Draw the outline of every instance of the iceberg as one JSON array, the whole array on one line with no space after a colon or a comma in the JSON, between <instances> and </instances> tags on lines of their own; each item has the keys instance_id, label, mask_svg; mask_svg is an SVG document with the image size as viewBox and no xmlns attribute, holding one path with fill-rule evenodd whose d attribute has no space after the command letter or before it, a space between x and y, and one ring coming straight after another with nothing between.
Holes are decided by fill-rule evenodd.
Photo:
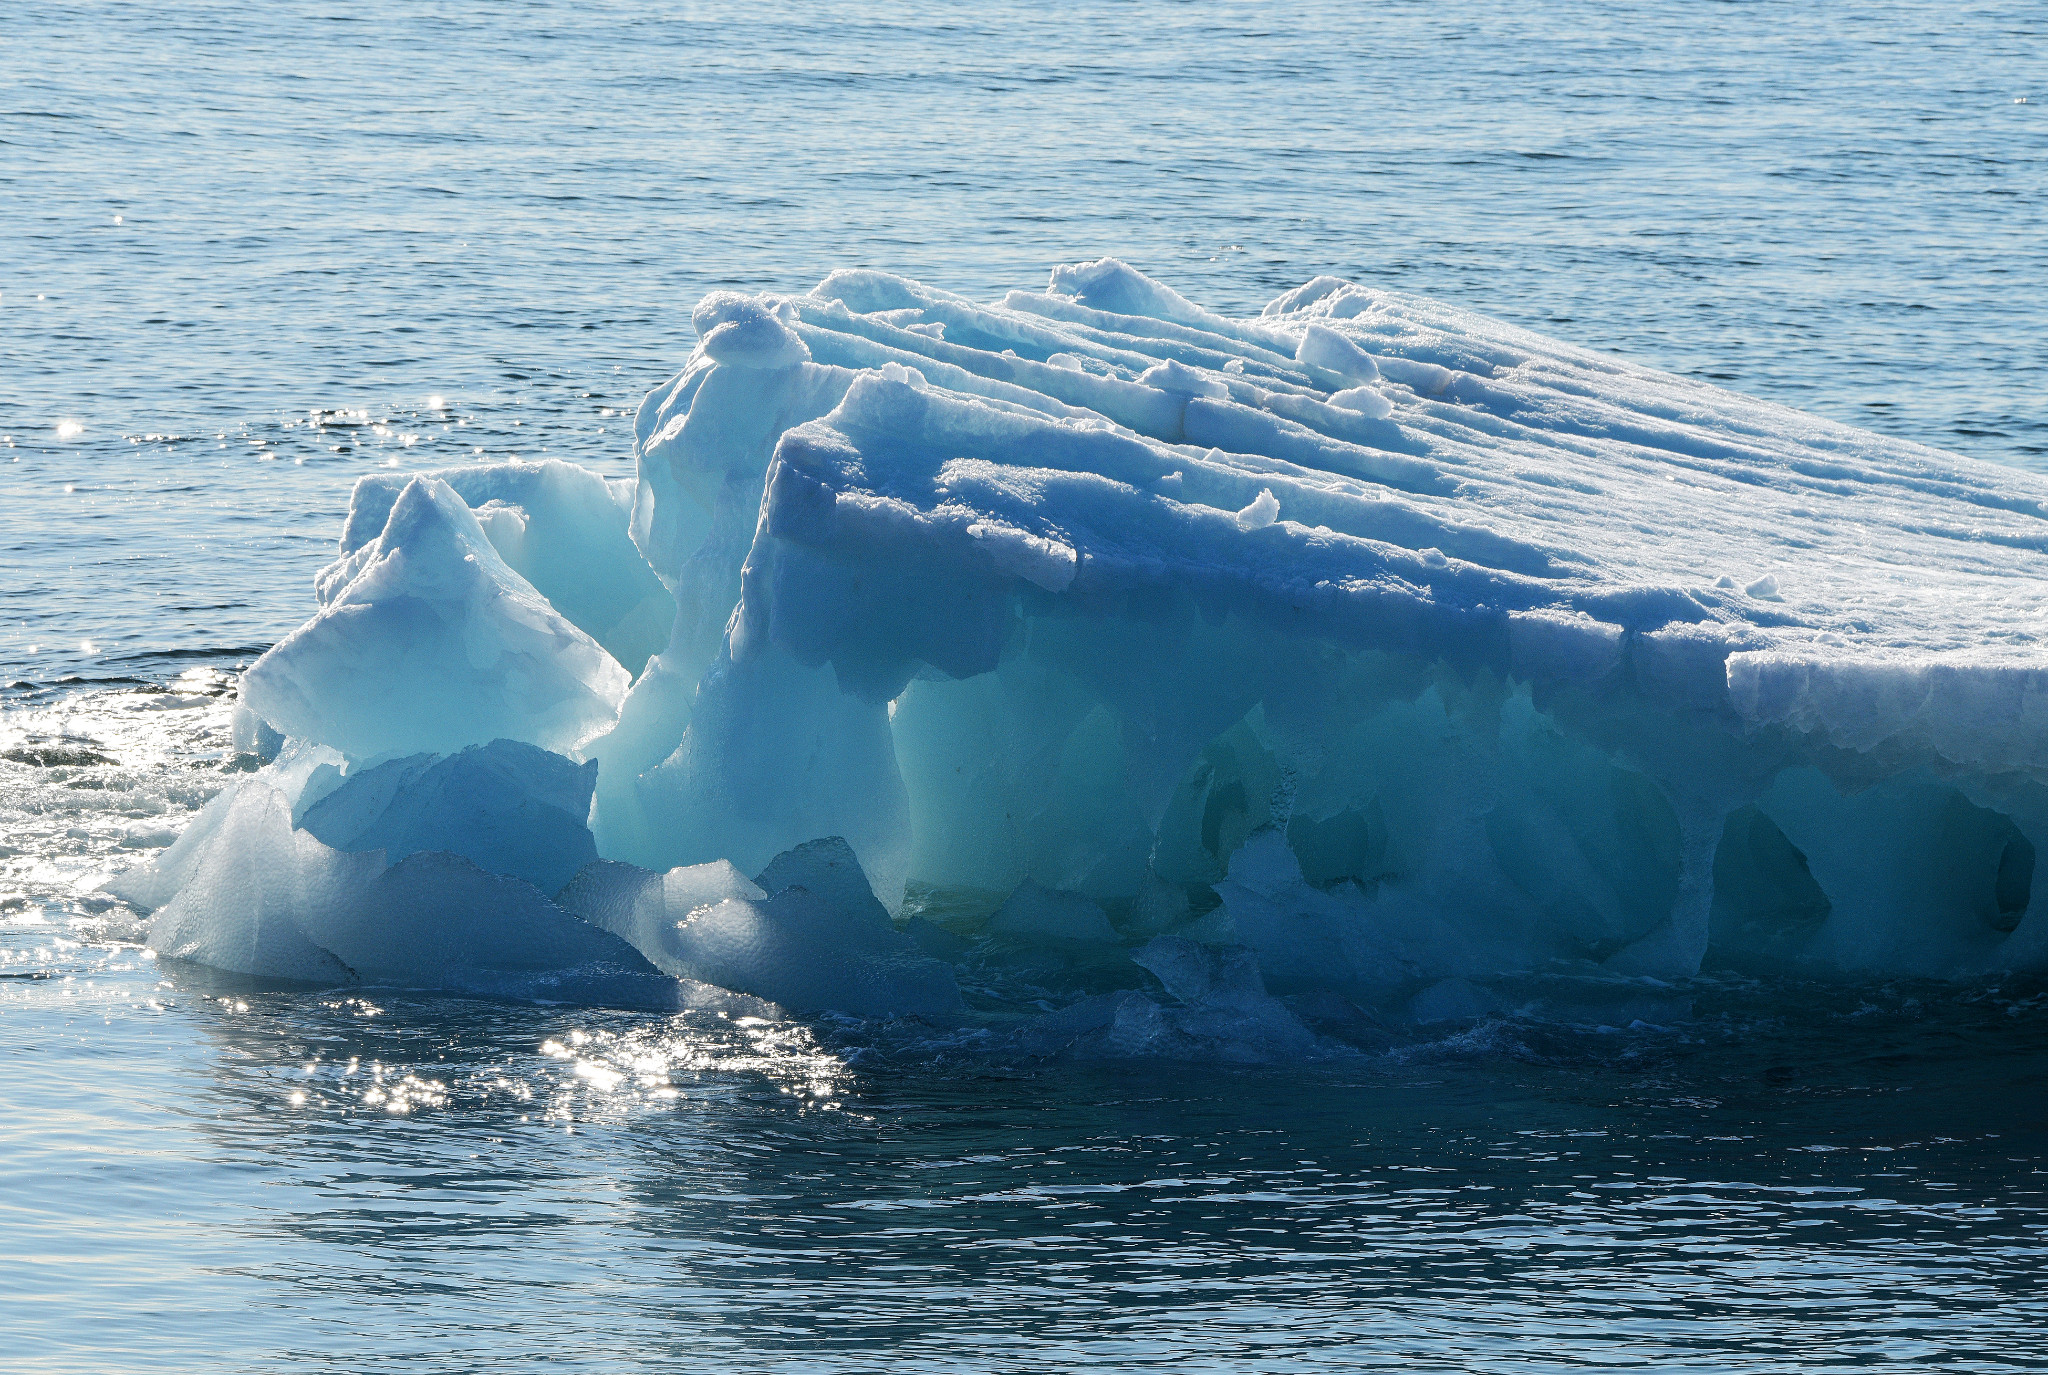
<instances>
[{"instance_id":1,"label":"iceberg","mask_svg":"<svg viewBox=\"0 0 2048 1375\"><path fill-rule=\"evenodd\" d=\"M1965 977L2048 965L2035 855L2048 838L2048 650L2036 582L2048 542L2048 480L1857 430L1377 287L1320 276L1245 319L1214 313L1111 258L987 305L878 270L836 271L803 296L710 295L692 314L698 346L636 415L631 490L562 463L489 466L359 482L316 616L247 671L235 739L272 765L125 889L156 907L167 951L318 976L367 963L355 891L378 887L401 926L435 884L514 883L597 943L536 915L520 949L720 985L799 1009L961 1016L956 964L1020 949L1122 980L1046 1024L1047 1042L1173 1055L1315 1053L1291 1006L1371 1006L1427 1023L1496 1005L1486 983L1538 975L1674 980L1710 966ZM186 892L234 892L214 927ZM482 967L467 944L436 967Z\"/></svg>"}]
</instances>

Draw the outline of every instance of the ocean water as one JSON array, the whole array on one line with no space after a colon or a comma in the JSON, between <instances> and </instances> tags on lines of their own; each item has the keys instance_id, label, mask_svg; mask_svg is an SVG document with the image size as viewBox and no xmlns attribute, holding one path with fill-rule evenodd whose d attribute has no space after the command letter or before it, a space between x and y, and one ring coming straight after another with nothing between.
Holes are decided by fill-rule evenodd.
<instances>
[{"instance_id":1,"label":"ocean water","mask_svg":"<svg viewBox=\"0 0 2048 1375\"><path fill-rule=\"evenodd\" d=\"M2048 1368L2048 985L1796 985L1711 977L1679 989L1605 991L1575 1020L1514 1016L1286 1067L1038 1064L967 1033L279 993L160 971L92 879L164 844L236 766L225 733L233 671L303 618L356 476L544 454L629 473L629 410L689 352L689 307L712 288L801 290L836 266L883 266L978 296L1041 283L1052 264L1114 252L1216 309L1244 311L1322 271L1433 295L1582 344L1912 439L2019 466L2048 467L2048 19L2034 3L1182 4L741 7L716 4L14 3L0 8L0 1244L0 1369L65 1370L1112 1370Z\"/></svg>"}]
</instances>

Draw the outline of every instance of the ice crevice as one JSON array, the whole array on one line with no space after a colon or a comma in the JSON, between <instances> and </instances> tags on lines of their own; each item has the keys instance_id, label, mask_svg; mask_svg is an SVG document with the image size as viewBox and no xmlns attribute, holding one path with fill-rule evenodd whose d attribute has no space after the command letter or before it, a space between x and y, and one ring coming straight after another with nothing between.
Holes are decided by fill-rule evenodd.
<instances>
[{"instance_id":1,"label":"ice crevice","mask_svg":"<svg viewBox=\"0 0 2048 1375\"><path fill-rule=\"evenodd\" d=\"M692 314L698 346L637 413L631 490L565 464L496 464L360 481L315 617L246 672L240 738L279 756L122 890L154 910L160 950L285 978L369 978L395 968L363 932L478 906L491 883L529 894L449 936L436 986L509 989L549 958L596 989L715 985L796 1007L946 1019L989 1017L1008 986L1050 989L1067 1006L1033 1035L1073 1050L1206 1056L1313 1054L1332 998L1370 1018L1501 1006L1498 988L1534 977L1676 980L1716 966L1965 978L2048 963L2034 857L2048 836L2048 663L2039 595L2048 482L1734 395L1396 292L1320 277L1245 320L1216 315L1112 258L1055 269L1049 288L983 304L881 271L836 271L805 296L711 295Z\"/></svg>"}]
</instances>

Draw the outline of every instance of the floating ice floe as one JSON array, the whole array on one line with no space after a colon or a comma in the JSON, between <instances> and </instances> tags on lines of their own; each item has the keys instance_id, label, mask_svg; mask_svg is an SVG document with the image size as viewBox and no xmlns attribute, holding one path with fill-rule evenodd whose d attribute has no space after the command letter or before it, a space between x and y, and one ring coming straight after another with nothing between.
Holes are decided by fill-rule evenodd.
<instances>
[{"instance_id":1,"label":"floating ice floe","mask_svg":"<svg viewBox=\"0 0 2048 1375\"><path fill-rule=\"evenodd\" d=\"M1214 1047L1220 1006L1268 1050L1296 1036L1250 989L1260 998L1345 996L1435 1019L1489 1001L1445 992L1539 971L1681 978L1712 962L1960 976L2048 963L2034 856L2048 837L2048 656L2042 646L2048 481L1749 400L1409 296L1320 277L1247 319L1224 318L1108 258L989 306L877 271L836 272L803 297L710 296L696 311L697 351L639 410L631 497L568 465L498 465L358 484L339 560L320 576L320 612L247 672L241 738L279 755L259 831L276 853L249 910L320 906L364 851L411 852L374 882L438 854L542 892L579 866L549 910L657 968L802 1007L952 1016L960 997L941 951L1102 948L1128 975L1107 1020L1075 1031L1103 1043ZM152 878L166 950L325 975L296 937L209 932L179 842ZM952 929L889 923L908 893L956 896ZM805 882L772 875L825 836L846 853ZM309 944L358 970L312 917L296 927ZM546 800L507 808L460 795L471 788ZM593 798L585 816L560 800L570 777ZM858 872L863 894L820 883Z\"/></svg>"}]
</instances>

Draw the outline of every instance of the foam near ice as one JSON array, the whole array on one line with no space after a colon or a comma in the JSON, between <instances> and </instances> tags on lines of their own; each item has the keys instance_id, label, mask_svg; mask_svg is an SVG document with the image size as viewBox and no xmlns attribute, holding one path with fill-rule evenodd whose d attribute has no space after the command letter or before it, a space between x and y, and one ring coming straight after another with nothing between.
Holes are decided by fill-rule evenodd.
<instances>
[{"instance_id":1,"label":"foam near ice","mask_svg":"<svg viewBox=\"0 0 2048 1375\"><path fill-rule=\"evenodd\" d=\"M806 296L711 295L695 311L698 349L639 409L631 493L564 464L500 465L360 483L317 616L248 671L237 741L266 756L303 829L267 827L234 935L165 923L183 950L253 945L317 968L263 912L324 901L321 851L453 856L545 891L574 870L561 903L662 969L803 1008L954 1014L957 935L921 918L900 935L886 918L908 892L985 895L983 937L1013 949L1134 951L1168 997L1129 986L1063 1013L1054 1042L1156 1054L1310 1053L1276 996L1359 1000L1425 1021L1488 1004L1484 981L1532 971L1683 977L1706 963L1962 975L2048 963L2034 857L2048 837L2048 658L2036 585L2048 538L2048 481L1805 416L1372 286L1319 277L1245 320L1221 317L1113 259L1056 269L1049 288L983 304L879 271L836 271ZM199 871L176 848L130 888L171 911ZM479 799L502 784L523 800L511 813Z\"/></svg>"}]
</instances>

